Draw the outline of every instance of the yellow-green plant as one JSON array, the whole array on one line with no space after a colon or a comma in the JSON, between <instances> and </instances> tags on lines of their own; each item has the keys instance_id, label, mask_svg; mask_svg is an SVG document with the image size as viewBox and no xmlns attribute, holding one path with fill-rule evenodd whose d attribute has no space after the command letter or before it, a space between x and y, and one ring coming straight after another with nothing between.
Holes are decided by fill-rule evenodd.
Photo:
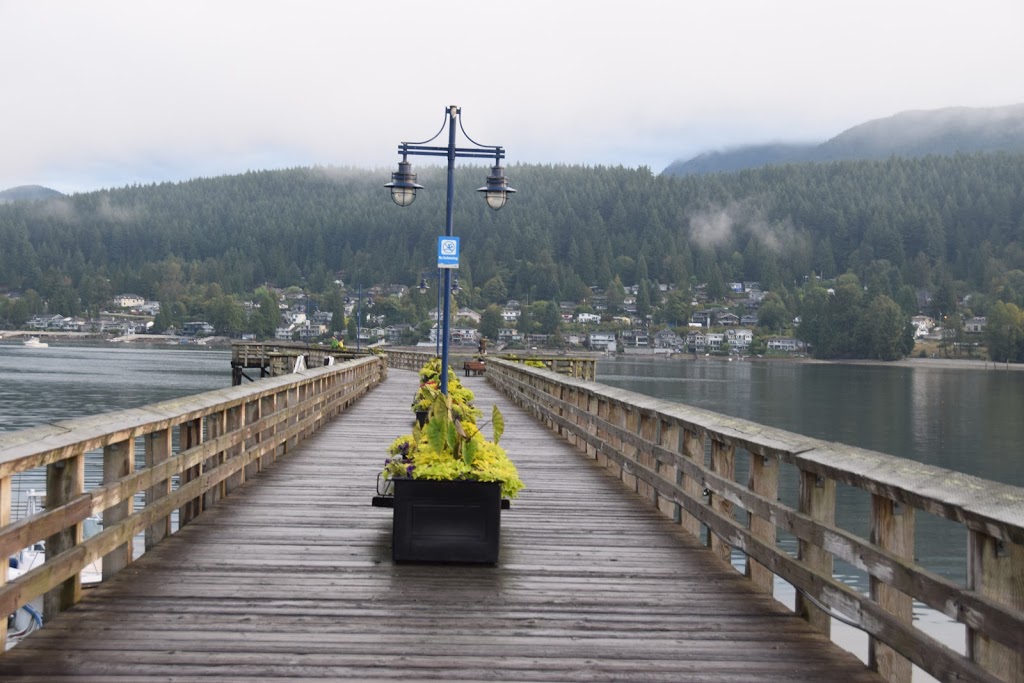
<instances>
[{"instance_id":1,"label":"yellow-green plant","mask_svg":"<svg viewBox=\"0 0 1024 683\"><path fill-rule=\"evenodd\" d=\"M514 498L524 485L514 465L498 443L504 430L503 416L496 406L492 407L491 422L494 440L488 442L475 423L482 413L468 404L461 404L451 395L446 397L435 388L431 393L432 401L428 408L428 419L422 428L415 424L411 434L400 436L391 444L382 474L387 478L400 477L435 480L470 480L501 483L502 497Z\"/></svg>"}]
</instances>

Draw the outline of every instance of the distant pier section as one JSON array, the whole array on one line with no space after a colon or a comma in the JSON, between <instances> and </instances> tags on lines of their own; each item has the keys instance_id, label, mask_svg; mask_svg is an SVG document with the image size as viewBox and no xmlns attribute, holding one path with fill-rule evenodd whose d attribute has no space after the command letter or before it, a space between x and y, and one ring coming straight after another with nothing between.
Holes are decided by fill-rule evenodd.
<instances>
[{"instance_id":1,"label":"distant pier section","mask_svg":"<svg viewBox=\"0 0 1024 683\"><path fill-rule=\"evenodd\" d=\"M356 358L373 355L371 351L294 342L269 342L237 342L232 344L232 386L240 386L245 379L252 381L267 377L274 377L293 373L299 370L331 365Z\"/></svg>"}]
</instances>

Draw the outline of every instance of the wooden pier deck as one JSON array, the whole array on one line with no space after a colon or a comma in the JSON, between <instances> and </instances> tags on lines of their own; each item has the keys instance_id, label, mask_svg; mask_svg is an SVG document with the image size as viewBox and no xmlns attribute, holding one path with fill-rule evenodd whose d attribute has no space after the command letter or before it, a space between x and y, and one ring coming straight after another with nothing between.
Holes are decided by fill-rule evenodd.
<instances>
[{"instance_id":1,"label":"wooden pier deck","mask_svg":"<svg viewBox=\"0 0 1024 683\"><path fill-rule=\"evenodd\" d=\"M465 380L486 413L497 402L506 419L505 445L528 487L503 515L501 561L497 567L396 565L390 561L391 510L370 507L376 475L388 444L412 423L408 405L417 381L413 372L392 370L388 380L278 463L122 571L0 659L0 681L216 681L399 680L620 681L880 681L865 666L723 564L721 560L539 424L477 377Z\"/></svg>"}]
</instances>

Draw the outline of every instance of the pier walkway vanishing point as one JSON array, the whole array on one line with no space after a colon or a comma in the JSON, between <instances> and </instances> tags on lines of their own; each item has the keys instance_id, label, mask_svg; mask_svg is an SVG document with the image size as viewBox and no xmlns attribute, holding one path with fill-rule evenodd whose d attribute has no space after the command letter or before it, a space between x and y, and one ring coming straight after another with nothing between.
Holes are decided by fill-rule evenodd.
<instances>
[{"instance_id":1,"label":"pier walkway vanishing point","mask_svg":"<svg viewBox=\"0 0 1024 683\"><path fill-rule=\"evenodd\" d=\"M865 665L766 594L638 496L624 491L619 481L494 390L483 377L466 379L486 416L497 402L507 421L503 442L528 486L501 520L501 558L498 566L395 565L390 558L391 510L370 507L375 478L391 440L410 429L409 403L417 382L415 372L391 369L390 378L282 458L121 571L0 658L0 681L221 681L313 680L704 681L880 681Z\"/></svg>"}]
</instances>

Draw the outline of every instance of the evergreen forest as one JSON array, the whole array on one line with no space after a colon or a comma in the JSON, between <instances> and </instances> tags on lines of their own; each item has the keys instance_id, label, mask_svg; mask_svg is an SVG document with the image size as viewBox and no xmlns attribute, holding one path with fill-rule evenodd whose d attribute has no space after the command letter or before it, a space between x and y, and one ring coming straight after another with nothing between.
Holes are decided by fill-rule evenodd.
<instances>
[{"instance_id":1,"label":"evergreen forest","mask_svg":"<svg viewBox=\"0 0 1024 683\"><path fill-rule=\"evenodd\" d=\"M557 165L515 165L506 170L517 193L502 211L491 211L477 194L487 169L472 166L456 169L454 231L462 240L460 304L481 308L513 298L526 302L584 301L593 291L640 284L657 322L685 323L684 311L671 312L672 296L662 299L655 284L693 294L699 287L711 302L726 295L728 282L755 282L776 295L787 317L822 311L829 303L813 290L848 286L862 311L894 304L903 317L918 313L967 316L1024 309L1024 154L979 153L915 158L780 165L729 173L679 177L655 175L647 168ZM70 316L97 311L117 293L134 292L184 316L203 314L215 305L251 299L260 286L298 286L323 303L338 295L338 285L417 284L422 276L434 277L437 236L443 233L445 185L443 168L417 168L422 189L414 203L403 209L392 203L383 187L391 171L318 166L113 189L38 201L21 201L0 205L0 292L18 293L18 304L0 297L0 322L14 326L41 309ZM816 318L803 335L828 357L859 354L857 350L819 337L825 317Z\"/></svg>"}]
</instances>

